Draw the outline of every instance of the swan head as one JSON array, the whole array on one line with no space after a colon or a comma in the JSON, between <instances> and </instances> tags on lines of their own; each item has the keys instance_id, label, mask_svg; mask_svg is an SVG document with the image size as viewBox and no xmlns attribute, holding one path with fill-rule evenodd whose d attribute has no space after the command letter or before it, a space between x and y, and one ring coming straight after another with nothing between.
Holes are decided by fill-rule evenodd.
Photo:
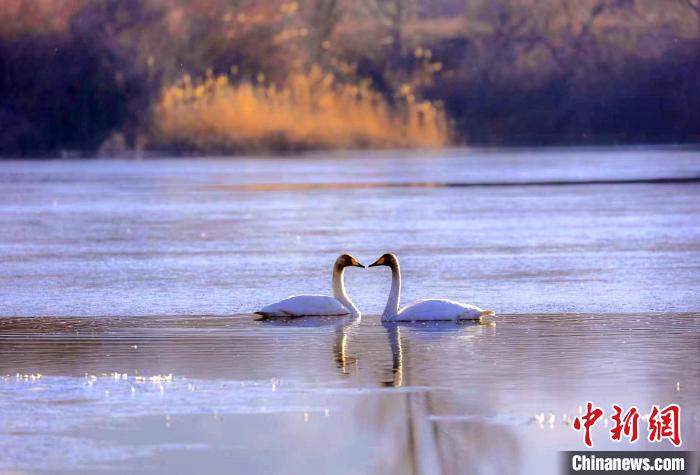
<instances>
[{"instance_id":1,"label":"swan head","mask_svg":"<svg viewBox=\"0 0 700 475\"><path fill-rule=\"evenodd\" d=\"M336 261L336 267L341 268L349 267L353 266L356 267L365 268L365 266L360 263L355 257L349 254L345 253L340 255Z\"/></svg>"},{"instance_id":2,"label":"swan head","mask_svg":"<svg viewBox=\"0 0 700 475\"><path fill-rule=\"evenodd\" d=\"M383 266L387 266L392 267L398 266L398 258L394 254L390 253L386 253L380 257L373 263L367 267Z\"/></svg>"}]
</instances>

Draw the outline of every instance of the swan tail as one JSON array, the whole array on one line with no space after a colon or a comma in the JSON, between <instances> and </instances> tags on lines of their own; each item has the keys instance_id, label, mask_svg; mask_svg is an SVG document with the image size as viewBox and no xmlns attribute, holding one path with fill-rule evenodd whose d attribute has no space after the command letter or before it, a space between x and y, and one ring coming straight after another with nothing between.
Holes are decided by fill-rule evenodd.
<instances>
[{"instance_id":1,"label":"swan tail","mask_svg":"<svg viewBox=\"0 0 700 475\"><path fill-rule=\"evenodd\" d=\"M487 310L483 310L479 312L479 317L486 317L495 316L496 314L496 312L492 310L488 309Z\"/></svg>"}]
</instances>

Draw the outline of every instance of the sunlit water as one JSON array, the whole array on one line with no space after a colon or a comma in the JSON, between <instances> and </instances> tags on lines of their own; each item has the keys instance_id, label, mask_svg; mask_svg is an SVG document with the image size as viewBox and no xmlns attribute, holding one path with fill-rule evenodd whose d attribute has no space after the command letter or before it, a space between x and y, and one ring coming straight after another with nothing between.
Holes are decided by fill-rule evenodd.
<instances>
[{"instance_id":1,"label":"sunlit water","mask_svg":"<svg viewBox=\"0 0 700 475\"><path fill-rule=\"evenodd\" d=\"M609 410L612 402L647 412L652 404L681 404L683 449L696 451L700 445L700 189L700 153L690 150L555 150L543 151L452 151L430 156L400 153L319 155L300 159L0 162L0 471L27 470L214 471L308 473L312 471L348 473L556 473L559 450L583 449L582 436L570 427L570 420L589 399ZM360 319L313 319L258 321L248 312L297 292L328 292L331 262L340 251L350 251L366 265L387 250L399 254L404 272L403 302L426 297L449 297L495 309L500 315L483 324L382 325L379 318L389 286L387 269L349 269L346 278L349 292L365 315ZM593 433L596 448L672 449L670 443L612 443L602 422Z\"/></svg>"}]
</instances>

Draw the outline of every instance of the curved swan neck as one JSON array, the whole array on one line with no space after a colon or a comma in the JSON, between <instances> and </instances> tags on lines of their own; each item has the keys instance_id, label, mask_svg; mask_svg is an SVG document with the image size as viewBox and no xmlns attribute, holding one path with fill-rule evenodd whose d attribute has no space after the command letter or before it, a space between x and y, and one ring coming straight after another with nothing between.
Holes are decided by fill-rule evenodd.
<instances>
[{"instance_id":1,"label":"curved swan neck","mask_svg":"<svg viewBox=\"0 0 700 475\"><path fill-rule=\"evenodd\" d=\"M392 262L390 266L392 273L392 281L389 296L384 310L382 316L382 320L389 321L394 320L399 310L399 306L401 287L401 274L398 262Z\"/></svg>"},{"instance_id":2,"label":"curved swan neck","mask_svg":"<svg viewBox=\"0 0 700 475\"><path fill-rule=\"evenodd\" d=\"M353 316L359 316L360 314L359 310L352 302L346 292L344 284L344 273L345 267L336 263L334 266L332 278L332 295L346 307L350 311Z\"/></svg>"}]
</instances>

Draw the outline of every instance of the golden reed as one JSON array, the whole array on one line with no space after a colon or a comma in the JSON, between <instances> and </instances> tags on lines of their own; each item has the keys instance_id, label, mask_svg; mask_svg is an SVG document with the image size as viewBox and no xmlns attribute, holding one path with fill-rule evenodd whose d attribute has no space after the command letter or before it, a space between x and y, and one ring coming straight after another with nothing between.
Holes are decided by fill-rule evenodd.
<instances>
[{"instance_id":1,"label":"golden reed","mask_svg":"<svg viewBox=\"0 0 700 475\"><path fill-rule=\"evenodd\" d=\"M207 152L272 151L317 149L386 148L424 148L441 147L448 142L447 120L443 111L430 102L417 100L405 87L395 105L390 105L385 98L371 88L367 81L352 85L336 82L332 74L325 74L318 68L312 68L309 73L293 75L283 88L265 85L262 77L255 83L247 82L232 84L226 75L216 76L209 74L202 80L194 81L187 76L165 89L154 111L155 141Z\"/></svg>"}]
</instances>

